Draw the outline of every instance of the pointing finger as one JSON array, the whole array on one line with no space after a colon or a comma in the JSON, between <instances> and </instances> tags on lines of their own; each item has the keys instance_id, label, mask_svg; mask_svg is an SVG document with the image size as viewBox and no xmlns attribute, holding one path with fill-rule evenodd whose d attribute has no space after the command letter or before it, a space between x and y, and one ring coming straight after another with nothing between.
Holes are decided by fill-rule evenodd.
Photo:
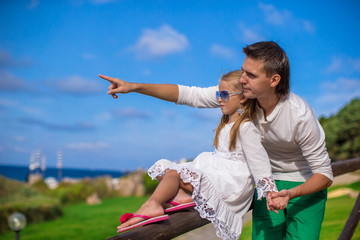
<instances>
[{"instance_id":1,"label":"pointing finger","mask_svg":"<svg viewBox=\"0 0 360 240\"><path fill-rule=\"evenodd\" d=\"M98 76L101 78L110 82L113 83L115 82L115 79L111 77L107 76L106 76L99 74Z\"/></svg>"}]
</instances>

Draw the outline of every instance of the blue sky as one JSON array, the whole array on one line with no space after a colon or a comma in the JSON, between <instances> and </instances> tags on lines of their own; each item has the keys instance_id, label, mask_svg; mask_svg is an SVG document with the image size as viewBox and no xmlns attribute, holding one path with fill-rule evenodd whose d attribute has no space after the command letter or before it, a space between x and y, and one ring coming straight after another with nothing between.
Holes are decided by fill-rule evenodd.
<instances>
[{"instance_id":1,"label":"blue sky","mask_svg":"<svg viewBox=\"0 0 360 240\"><path fill-rule=\"evenodd\" d=\"M131 170L140 167L147 168L158 159L164 158L175 161L185 158L194 158L202 151L211 151L214 131L221 115L219 109L195 109L170 103L133 93L120 96L116 101L106 94L108 83L97 77L99 73L135 82L168 83L202 86L216 85L222 73L240 68L244 58L242 48L248 44L264 40L272 40L278 42L288 54L291 66L291 90L310 103L318 116L330 116L355 97L360 97L360 14L360 3L356 1L210 1L157 1L113 0L15 1L5 0L0 3L0 164L27 165L32 154L39 148L46 157L48 166L56 166L56 154L59 149L63 154L63 167L68 168Z\"/></svg>"}]
</instances>

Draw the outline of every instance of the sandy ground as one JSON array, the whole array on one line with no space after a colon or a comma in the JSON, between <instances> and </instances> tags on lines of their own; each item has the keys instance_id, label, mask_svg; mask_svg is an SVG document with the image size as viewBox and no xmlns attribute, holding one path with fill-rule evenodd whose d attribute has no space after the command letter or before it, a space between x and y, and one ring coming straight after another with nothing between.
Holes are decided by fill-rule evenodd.
<instances>
[{"instance_id":1,"label":"sandy ground","mask_svg":"<svg viewBox=\"0 0 360 240\"><path fill-rule=\"evenodd\" d=\"M333 186L348 184L355 182L360 180L360 171L356 171L356 172L344 174L336 177L334 179Z\"/></svg>"},{"instance_id":2,"label":"sandy ground","mask_svg":"<svg viewBox=\"0 0 360 240\"><path fill-rule=\"evenodd\" d=\"M216 236L214 228L212 224L207 224L207 225L184 234L174 239L179 240L217 240L221 239ZM345 174L335 177L334 180L333 184L334 186L339 185L349 184L360 180L360 171L356 171L358 172ZM251 219L251 212L248 212L244 217L244 224L248 221L252 220Z\"/></svg>"},{"instance_id":3,"label":"sandy ground","mask_svg":"<svg viewBox=\"0 0 360 240\"><path fill-rule=\"evenodd\" d=\"M217 240L222 239L217 237L213 226L211 223L199 228L194 230L190 232L184 234L174 239L179 240ZM252 220L251 219L251 212L248 212L244 217L244 224L248 221Z\"/></svg>"}]
</instances>

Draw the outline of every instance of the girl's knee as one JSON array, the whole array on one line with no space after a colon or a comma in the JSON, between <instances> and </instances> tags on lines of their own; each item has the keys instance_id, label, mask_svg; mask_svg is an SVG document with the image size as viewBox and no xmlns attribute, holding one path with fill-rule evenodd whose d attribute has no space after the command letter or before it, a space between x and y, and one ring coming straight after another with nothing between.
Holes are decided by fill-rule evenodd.
<instances>
[{"instance_id":1,"label":"girl's knee","mask_svg":"<svg viewBox=\"0 0 360 240\"><path fill-rule=\"evenodd\" d=\"M177 171L172 169L168 169L165 171L165 175L179 175Z\"/></svg>"}]
</instances>

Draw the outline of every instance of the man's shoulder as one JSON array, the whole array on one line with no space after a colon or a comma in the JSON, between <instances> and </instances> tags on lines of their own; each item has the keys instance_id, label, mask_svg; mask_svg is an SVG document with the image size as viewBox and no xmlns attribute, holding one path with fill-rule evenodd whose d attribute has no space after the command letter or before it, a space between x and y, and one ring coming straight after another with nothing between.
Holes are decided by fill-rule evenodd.
<instances>
[{"instance_id":1,"label":"man's shoulder","mask_svg":"<svg viewBox=\"0 0 360 240\"><path fill-rule=\"evenodd\" d=\"M290 105L294 108L300 109L307 108L311 108L311 107L308 102L296 94L292 92L290 92L285 98L285 102Z\"/></svg>"},{"instance_id":2,"label":"man's shoulder","mask_svg":"<svg viewBox=\"0 0 360 240\"><path fill-rule=\"evenodd\" d=\"M293 114L295 116L299 118L301 117L308 116L313 114L313 111L309 103L305 100L296 94L292 92L290 92L285 98L284 103L289 109Z\"/></svg>"}]
</instances>

